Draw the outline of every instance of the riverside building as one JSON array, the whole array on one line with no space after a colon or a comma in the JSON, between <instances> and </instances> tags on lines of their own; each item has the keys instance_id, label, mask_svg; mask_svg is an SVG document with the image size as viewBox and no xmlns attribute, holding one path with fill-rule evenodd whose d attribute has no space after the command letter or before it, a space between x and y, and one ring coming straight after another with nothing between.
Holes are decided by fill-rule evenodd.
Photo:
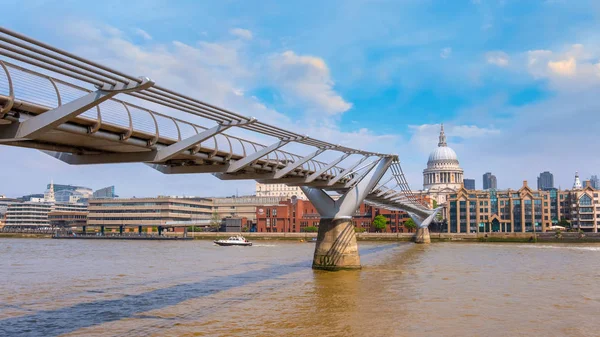
<instances>
[{"instance_id":1,"label":"riverside building","mask_svg":"<svg viewBox=\"0 0 600 337\"><path fill-rule=\"evenodd\" d=\"M102 199L89 199L89 212L87 220L87 226L113 227L118 227L122 229L125 227L134 227L140 229L143 227L152 229L152 227L167 227L167 222L174 223L183 223L195 220L210 219L212 212L212 200L205 198L188 198L166 197L159 197L155 198Z\"/></svg>"},{"instance_id":2,"label":"riverside building","mask_svg":"<svg viewBox=\"0 0 600 337\"><path fill-rule=\"evenodd\" d=\"M308 200L304 194L299 186L289 186L285 184L263 184L256 182L256 197L282 197L286 199L294 197L304 200Z\"/></svg>"},{"instance_id":3,"label":"riverside building","mask_svg":"<svg viewBox=\"0 0 600 337\"><path fill-rule=\"evenodd\" d=\"M87 213L87 206L80 204L70 204L46 202L23 202L21 203L13 203L7 206L5 229L44 229L52 227L50 222L49 215L52 212L60 212L64 214L73 212L80 213Z\"/></svg>"},{"instance_id":4,"label":"riverside building","mask_svg":"<svg viewBox=\"0 0 600 337\"><path fill-rule=\"evenodd\" d=\"M259 206L256 211L257 232L264 232L283 233L288 232L294 233L302 232L308 227L319 227L320 216L310 201L294 198L281 201L275 205L267 205ZM353 216L352 221L356 229L368 232L374 232L375 230L372 225L375 216L382 214L387 220L387 227L385 232L397 233L408 232L410 231L404 227L404 222L408 220L409 216L404 212L382 209L363 204L362 203Z\"/></svg>"},{"instance_id":5,"label":"riverside building","mask_svg":"<svg viewBox=\"0 0 600 337\"><path fill-rule=\"evenodd\" d=\"M529 232L542 232L549 231L553 225L557 225L562 220L567 220L573 228L588 232L597 232L600 225L600 204L599 191L591 187L589 182L586 186L564 191L553 189L544 191L531 189L525 180L522 187L517 190L469 190L462 188L449 196L446 212L446 224L442 231L450 233Z\"/></svg>"}]
</instances>

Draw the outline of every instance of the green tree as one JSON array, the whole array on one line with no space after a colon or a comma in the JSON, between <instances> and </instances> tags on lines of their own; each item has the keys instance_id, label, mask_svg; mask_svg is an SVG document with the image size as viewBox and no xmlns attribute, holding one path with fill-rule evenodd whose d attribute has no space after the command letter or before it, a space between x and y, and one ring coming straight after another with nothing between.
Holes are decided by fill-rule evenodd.
<instances>
[{"instance_id":1,"label":"green tree","mask_svg":"<svg viewBox=\"0 0 600 337\"><path fill-rule=\"evenodd\" d=\"M571 223L567 220L564 218L562 218L558 223L558 225L564 227L568 229L571 228Z\"/></svg>"},{"instance_id":2,"label":"green tree","mask_svg":"<svg viewBox=\"0 0 600 337\"><path fill-rule=\"evenodd\" d=\"M362 233L366 231L366 229L362 227L355 227L355 233Z\"/></svg>"},{"instance_id":3,"label":"green tree","mask_svg":"<svg viewBox=\"0 0 600 337\"><path fill-rule=\"evenodd\" d=\"M318 232L318 228L315 226L308 226L303 229L304 232Z\"/></svg>"},{"instance_id":4,"label":"green tree","mask_svg":"<svg viewBox=\"0 0 600 337\"><path fill-rule=\"evenodd\" d=\"M412 218L409 218L408 220L404 222L404 227L408 229L408 230L412 232L417 227L416 224Z\"/></svg>"},{"instance_id":5,"label":"green tree","mask_svg":"<svg viewBox=\"0 0 600 337\"><path fill-rule=\"evenodd\" d=\"M221 220L222 220L216 210L214 211L213 212L210 221L210 226L213 230L214 231L218 231L220 228L221 224Z\"/></svg>"},{"instance_id":6,"label":"green tree","mask_svg":"<svg viewBox=\"0 0 600 337\"><path fill-rule=\"evenodd\" d=\"M387 226L387 218L382 215L378 215L374 218L373 223L373 225L377 233L378 232L383 232L386 230Z\"/></svg>"}]
</instances>

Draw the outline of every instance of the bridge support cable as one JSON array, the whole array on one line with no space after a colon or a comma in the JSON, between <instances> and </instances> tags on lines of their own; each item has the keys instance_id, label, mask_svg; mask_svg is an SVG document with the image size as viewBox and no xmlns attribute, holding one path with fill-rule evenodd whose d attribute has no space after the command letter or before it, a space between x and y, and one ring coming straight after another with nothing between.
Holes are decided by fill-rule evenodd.
<instances>
[{"instance_id":1,"label":"bridge support cable","mask_svg":"<svg viewBox=\"0 0 600 337\"><path fill-rule=\"evenodd\" d=\"M328 164L317 171L313 173L306 178L306 183L309 183L313 181L319 177L323 174L328 171L334 167L342 161L351 155L353 153L345 153L345 154L333 161Z\"/></svg>"},{"instance_id":2,"label":"bridge support cable","mask_svg":"<svg viewBox=\"0 0 600 337\"><path fill-rule=\"evenodd\" d=\"M329 149L330 148L319 148L319 149L308 155L294 162L289 164L284 168L280 170L274 175L273 179L278 179L283 177L290 172L295 170L302 165Z\"/></svg>"},{"instance_id":3,"label":"bridge support cable","mask_svg":"<svg viewBox=\"0 0 600 337\"><path fill-rule=\"evenodd\" d=\"M365 155L361 159L339 173L333 178L328 182L328 186L331 186L335 184L341 179L348 175L352 170L365 161L370 157Z\"/></svg>"},{"instance_id":4,"label":"bridge support cable","mask_svg":"<svg viewBox=\"0 0 600 337\"><path fill-rule=\"evenodd\" d=\"M277 142L243 158L230 164L230 165L227 171L229 173L234 173L242 169L258 160L263 157L276 150L293 141L299 140L301 139L288 138L284 138Z\"/></svg>"},{"instance_id":5,"label":"bridge support cable","mask_svg":"<svg viewBox=\"0 0 600 337\"><path fill-rule=\"evenodd\" d=\"M358 182L338 199L334 200L323 189L306 186L300 187L321 216L313 261L313 269L337 270L342 269L360 269L360 259L357 246L352 216L366 197L372 190L388 169L392 161L392 157L383 157L378 160Z\"/></svg>"}]
</instances>

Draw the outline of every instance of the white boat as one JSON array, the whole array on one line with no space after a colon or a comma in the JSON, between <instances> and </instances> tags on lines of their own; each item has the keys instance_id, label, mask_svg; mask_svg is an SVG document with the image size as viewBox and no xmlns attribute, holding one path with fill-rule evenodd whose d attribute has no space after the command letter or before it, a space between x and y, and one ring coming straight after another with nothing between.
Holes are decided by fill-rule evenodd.
<instances>
[{"instance_id":1,"label":"white boat","mask_svg":"<svg viewBox=\"0 0 600 337\"><path fill-rule=\"evenodd\" d=\"M252 246L252 242L248 241L248 240L241 236L233 236L225 240L215 240L214 243L220 246Z\"/></svg>"}]
</instances>

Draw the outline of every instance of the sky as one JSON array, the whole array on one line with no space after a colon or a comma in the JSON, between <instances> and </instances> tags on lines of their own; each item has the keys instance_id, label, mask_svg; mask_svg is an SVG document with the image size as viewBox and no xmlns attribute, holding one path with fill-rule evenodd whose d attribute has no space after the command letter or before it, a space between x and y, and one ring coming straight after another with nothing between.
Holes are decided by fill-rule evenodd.
<instances>
[{"instance_id":1,"label":"sky","mask_svg":"<svg viewBox=\"0 0 600 337\"><path fill-rule=\"evenodd\" d=\"M555 187L571 188L577 170L583 180L600 173L600 158L596 153L600 103L597 98L600 87L600 1L553 0L539 1L484 0L444 1L423 0L271 1L68 1L0 1L3 12L20 14L3 16L3 26L137 76L148 76L159 84L251 117L331 142L384 153L397 153L412 189L422 189L422 175L429 153L437 146L440 123L444 123L449 144L457 153L466 178L475 178L477 188L482 188L482 175L488 171L496 174L499 188L519 188L525 179L534 187L540 171L554 172ZM48 182L89 186L94 189L115 185L120 196L189 195L214 196L254 194L254 181L223 182L210 175L164 175L142 164L70 166L35 150L0 146L0 165L4 178L0 180L0 193L12 197L42 192Z\"/></svg>"}]
</instances>

